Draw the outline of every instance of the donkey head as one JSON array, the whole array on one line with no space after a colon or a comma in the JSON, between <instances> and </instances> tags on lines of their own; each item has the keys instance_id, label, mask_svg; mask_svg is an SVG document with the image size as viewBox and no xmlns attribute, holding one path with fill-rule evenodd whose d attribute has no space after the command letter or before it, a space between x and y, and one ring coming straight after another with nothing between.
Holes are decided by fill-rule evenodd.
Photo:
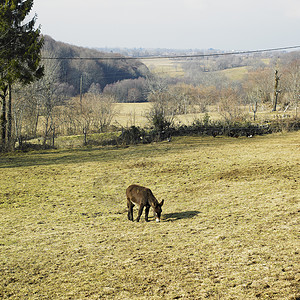
<instances>
[{"instance_id":1,"label":"donkey head","mask_svg":"<svg viewBox=\"0 0 300 300\"><path fill-rule=\"evenodd\" d=\"M156 219L156 222L160 222L160 219L162 211L161 207L163 206L164 200L163 200L159 203L157 203L153 209L154 211L154 215Z\"/></svg>"}]
</instances>

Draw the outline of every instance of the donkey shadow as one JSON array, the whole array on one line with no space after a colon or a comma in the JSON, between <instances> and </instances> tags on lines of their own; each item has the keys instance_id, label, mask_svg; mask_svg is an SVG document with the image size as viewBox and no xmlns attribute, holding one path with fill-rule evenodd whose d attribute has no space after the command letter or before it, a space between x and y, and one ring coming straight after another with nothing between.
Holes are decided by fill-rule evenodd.
<instances>
[{"instance_id":1,"label":"donkey shadow","mask_svg":"<svg viewBox=\"0 0 300 300\"><path fill-rule=\"evenodd\" d=\"M182 219L189 219L194 217L201 213L200 211L182 211L184 212L179 212L163 214L163 221L167 221L171 222L176 221Z\"/></svg>"}]
</instances>

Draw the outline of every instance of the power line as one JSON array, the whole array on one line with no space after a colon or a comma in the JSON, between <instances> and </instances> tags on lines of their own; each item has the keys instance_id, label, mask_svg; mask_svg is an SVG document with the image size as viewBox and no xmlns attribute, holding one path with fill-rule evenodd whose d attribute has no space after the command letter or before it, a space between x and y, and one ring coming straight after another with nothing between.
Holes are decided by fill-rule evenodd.
<instances>
[{"instance_id":1,"label":"power line","mask_svg":"<svg viewBox=\"0 0 300 300\"><path fill-rule=\"evenodd\" d=\"M76 60L80 61L85 60L138 60L165 59L191 58L217 57L219 56L240 55L260 53L269 52L289 50L296 49L300 48L300 46L291 46L287 47L272 48L255 50L239 51L226 52L203 54L180 55L152 56L127 57L124 56L120 57L116 56L112 57L102 56L104 57L42 57L43 60Z\"/></svg>"}]
</instances>

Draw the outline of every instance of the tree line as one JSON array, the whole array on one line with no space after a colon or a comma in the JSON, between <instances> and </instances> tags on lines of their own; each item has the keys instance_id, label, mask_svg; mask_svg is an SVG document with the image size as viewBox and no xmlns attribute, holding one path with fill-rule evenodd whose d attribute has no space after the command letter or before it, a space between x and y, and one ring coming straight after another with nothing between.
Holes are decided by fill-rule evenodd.
<instances>
[{"instance_id":1,"label":"tree line","mask_svg":"<svg viewBox=\"0 0 300 300\"><path fill-rule=\"evenodd\" d=\"M82 88L81 92L85 93L92 89L96 88L100 91L102 91L106 85L127 79L134 79L146 76L149 72L146 66L139 61L134 59L126 60L126 57L119 54L111 53L106 53L87 48L74 46L53 40L50 36L44 36L44 45L42 51L43 63L48 63L47 60L54 60L58 70L59 81L68 85L72 96L78 95L80 92L80 88ZM82 86L80 86L80 81L82 77Z\"/></svg>"}]
</instances>

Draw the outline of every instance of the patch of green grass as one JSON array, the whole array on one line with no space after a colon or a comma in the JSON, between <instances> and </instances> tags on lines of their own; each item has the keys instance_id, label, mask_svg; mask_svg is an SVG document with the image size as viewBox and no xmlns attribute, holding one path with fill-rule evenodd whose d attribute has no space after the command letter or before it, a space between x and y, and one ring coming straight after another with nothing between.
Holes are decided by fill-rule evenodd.
<instances>
[{"instance_id":1,"label":"patch of green grass","mask_svg":"<svg viewBox=\"0 0 300 300\"><path fill-rule=\"evenodd\" d=\"M297 299L299 295L299 230L300 132L237 139L227 138L176 137L171 142L117 148L111 147L20 153L0 157L0 297L15 299L188 299ZM150 187L158 200L165 199L161 224L156 222L152 216L147 224L142 217L140 223L127 221L125 188L133 182Z\"/></svg>"}]
</instances>

